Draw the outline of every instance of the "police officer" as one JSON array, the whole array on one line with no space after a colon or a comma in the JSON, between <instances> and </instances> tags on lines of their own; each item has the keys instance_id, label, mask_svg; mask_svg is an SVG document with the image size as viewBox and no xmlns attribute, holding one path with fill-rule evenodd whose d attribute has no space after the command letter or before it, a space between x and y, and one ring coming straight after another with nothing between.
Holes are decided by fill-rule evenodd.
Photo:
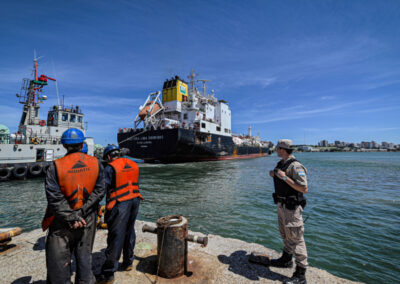
<instances>
[{"instance_id":1,"label":"police officer","mask_svg":"<svg viewBox=\"0 0 400 284\"><path fill-rule=\"evenodd\" d=\"M274 178L275 193L273 194L274 202L277 206L278 220L280 234L283 240L284 246L282 257L270 260L270 266L289 268L293 267L292 257L295 253L296 263L296 269L292 277L283 282L289 284L306 284L305 272L308 265L307 258L307 251L303 235L304 233L304 226L302 217L302 213L306 203L303 194L307 193L307 180L306 176L307 172L306 168L299 162L295 158L292 154L293 150L292 145L292 141L288 139L283 139L278 141L277 146L277 154L281 159L274 170L270 171L270 176Z\"/></svg>"},{"instance_id":2,"label":"police officer","mask_svg":"<svg viewBox=\"0 0 400 284\"><path fill-rule=\"evenodd\" d=\"M105 219L108 229L107 248L105 252L106 260L101 269L101 273L97 278L97 283L113 283L114 279L114 274L118 267L118 262L123 250L123 258L122 269L127 271L132 270L132 265L134 258L134 249L136 238L134 226L139 208L140 200L143 199L139 191L139 187L138 183L139 177L139 169L136 163L129 159L122 157L118 146L114 145L109 145L104 149L103 159L109 163L105 168L105 181L107 193L106 200L106 210Z\"/></svg>"},{"instance_id":3,"label":"police officer","mask_svg":"<svg viewBox=\"0 0 400 284\"><path fill-rule=\"evenodd\" d=\"M64 157L56 160L50 166L46 174L45 189L48 203L45 216L42 222L43 231L49 229L46 241L46 251L47 283L71 283L71 256L75 254L76 264L76 272L75 283L94 283L95 279L92 272L92 260L91 255L95 234L98 205L105 193L102 164L95 158L80 152L85 138L82 131L75 128L67 129L62 135L61 142L68 152Z\"/></svg>"}]
</instances>

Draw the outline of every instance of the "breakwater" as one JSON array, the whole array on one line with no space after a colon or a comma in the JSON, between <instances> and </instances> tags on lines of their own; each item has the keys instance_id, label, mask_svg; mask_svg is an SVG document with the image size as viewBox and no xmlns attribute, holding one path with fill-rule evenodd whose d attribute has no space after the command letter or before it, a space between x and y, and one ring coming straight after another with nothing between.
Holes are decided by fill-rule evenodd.
<instances>
[{"instance_id":1,"label":"breakwater","mask_svg":"<svg viewBox=\"0 0 400 284\"><path fill-rule=\"evenodd\" d=\"M305 235L311 266L317 267L344 278L367 283L395 283L400 276L400 263L393 258L400 254L399 242L400 230L400 192L398 188L400 181L400 153L300 153L295 156L309 169L309 181L308 204L303 217L308 218L305 228ZM271 197L273 189L272 181L267 175L268 170L274 167L278 159L275 155L265 158L236 161L228 161L166 165L140 165L141 174L140 182L145 201L140 205L139 220L153 221L162 216L179 213L189 218L189 230L213 234L259 244L277 251L281 251L282 245L277 226L276 210ZM22 181L0 183L0 226L20 226L26 231L38 228L46 206L43 183L40 178L30 181Z\"/></svg>"}]
</instances>

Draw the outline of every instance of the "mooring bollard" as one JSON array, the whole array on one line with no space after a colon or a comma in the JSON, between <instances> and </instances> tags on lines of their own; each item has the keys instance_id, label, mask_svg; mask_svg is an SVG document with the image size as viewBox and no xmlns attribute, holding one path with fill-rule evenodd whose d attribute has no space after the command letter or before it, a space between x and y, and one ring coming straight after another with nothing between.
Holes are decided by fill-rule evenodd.
<instances>
[{"instance_id":1,"label":"mooring bollard","mask_svg":"<svg viewBox=\"0 0 400 284\"><path fill-rule=\"evenodd\" d=\"M0 228L0 246L2 246L6 245L11 241L12 237L19 235L22 233L22 229L18 227L14 227L16 228Z\"/></svg>"},{"instance_id":2,"label":"mooring bollard","mask_svg":"<svg viewBox=\"0 0 400 284\"><path fill-rule=\"evenodd\" d=\"M195 242L206 246L208 242L208 237L201 237L194 235L188 233L188 222L185 217L178 215L171 215L169 216L163 217L157 220L157 227L154 227L146 225L143 226L142 231L157 234L157 275L166 278L173 278L181 276L187 272L187 256L188 254L187 241Z\"/></svg>"}]
</instances>

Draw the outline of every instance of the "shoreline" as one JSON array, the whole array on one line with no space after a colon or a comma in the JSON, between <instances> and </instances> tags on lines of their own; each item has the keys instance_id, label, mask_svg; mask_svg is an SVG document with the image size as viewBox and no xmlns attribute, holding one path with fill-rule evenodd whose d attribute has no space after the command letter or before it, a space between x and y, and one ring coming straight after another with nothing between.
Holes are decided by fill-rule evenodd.
<instances>
[{"instance_id":1,"label":"shoreline","mask_svg":"<svg viewBox=\"0 0 400 284\"><path fill-rule=\"evenodd\" d=\"M280 253L259 244L245 242L237 239L227 238L210 234L207 248L203 248L201 245L189 242L188 271L193 273L189 276L183 276L176 279L170 279L158 278L158 283L279 283L293 274L294 269L270 268L261 265L249 263L248 258L252 251L256 251L271 257L279 257ZM0 253L0 274L4 283L22 284L27 283L44 284L46 279L45 252L45 240L46 234L40 228L12 238L11 244L16 245L6 251ZM134 269L128 272L118 271L115 275L117 283L154 283L156 273L155 268L157 249L157 236L150 233L142 233L144 223L155 227L155 223L137 220L135 225L136 239ZM308 267L306 275L308 283L361 283L338 277L326 271L313 267ZM93 269L95 274L99 274L101 266L104 261L104 250L106 246L107 230L98 229L96 235L93 250ZM202 233L192 232L197 235L204 236ZM74 272L74 263L72 266Z\"/></svg>"}]
</instances>

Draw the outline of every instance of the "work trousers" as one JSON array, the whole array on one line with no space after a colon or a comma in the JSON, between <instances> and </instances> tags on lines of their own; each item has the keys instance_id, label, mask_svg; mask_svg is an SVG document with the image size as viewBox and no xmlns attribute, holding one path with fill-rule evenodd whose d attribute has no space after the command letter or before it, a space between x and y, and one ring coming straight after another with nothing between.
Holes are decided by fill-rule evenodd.
<instances>
[{"instance_id":1,"label":"work trousers","mask_svg":"<svg viewBox=\"0 0 400 284\"><path fill-rule=\"evenodd\" d=\"M306 246L304 239L304 225L302 215L303 210L302 206L297 206L296 210L290 210L286 208L284 204L278 202L277 206L278 218L279 229L284 245L284 249L287 253L291 254L295 254L296 261L296 265L305 268L308 266L308 258Z\"/></svg>"},{"instance_id":2,"label":"work trousers","mask_svg":"<svg viewBox=\"0 0 400 284\"><path fill-rule=\"evenodd\" d=\"M65 223L59 224L56 219L55 219L49 229L49 232L46 241L46 255L47 277L47 284L62 284L71 283L71 263L72 255L75 255L76 265L76 269L75 284L91 284L96 281L92 272L92 259L91 255L96 229L96 212L94 212L85 218L87 225L85 228L72 229Z\"/></svg>"},{"instance_id":3,"label":"work trousers","mask_svg":"<svg viewBox=\"0 0 400 284\"><path fill-rule=\"evenodd\" d=\"M139 209L140 201L139 197L127 201L117 202L111 210L106 212L105 219L108 228L107 247L105 252L106 260L102 267L102 274L108 276L113 275L118 268L118 263L123 250L123 265L132 265L134 258L134 249L136 237L134 226Z\"/></svg>"}]
</instances>

